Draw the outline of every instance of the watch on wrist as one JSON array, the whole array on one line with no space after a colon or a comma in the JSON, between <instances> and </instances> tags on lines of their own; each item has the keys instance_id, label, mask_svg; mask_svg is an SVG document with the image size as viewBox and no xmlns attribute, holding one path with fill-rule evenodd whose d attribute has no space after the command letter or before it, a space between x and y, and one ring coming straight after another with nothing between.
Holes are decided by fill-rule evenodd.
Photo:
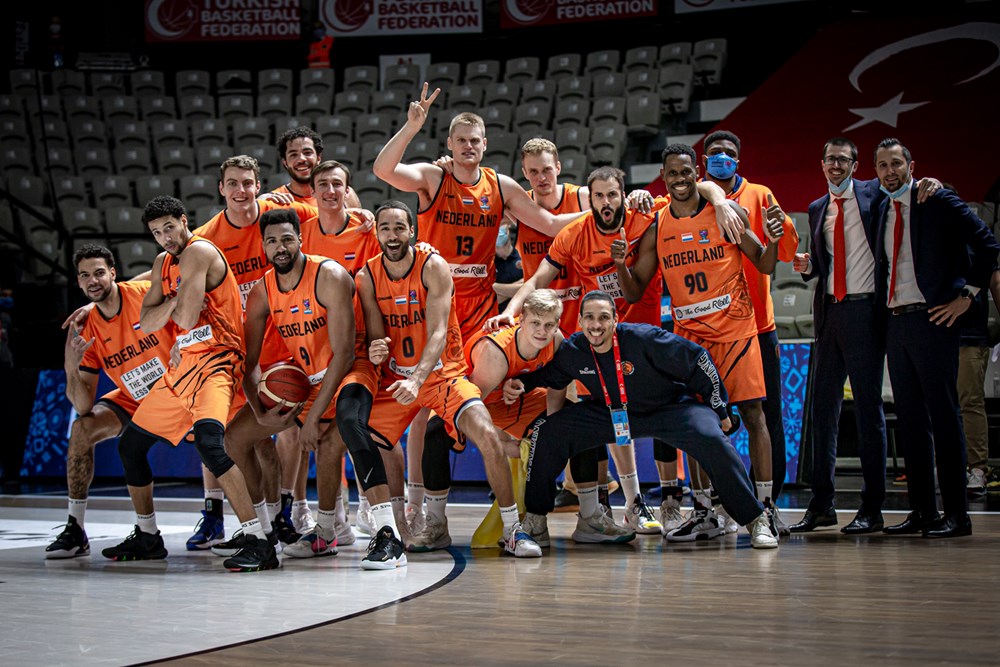
<instances>
[{"instance_id":1,"label":"watch on wrist","mask_svg":"<svg viewBox=\"0 0 1000 667\"><path fill-rule=\"evenodd\" d=\"M959 294L960 297L966 298L973 301L974 296L971 291L967 287L963 287Z\"/></svg>"}]
</instances>

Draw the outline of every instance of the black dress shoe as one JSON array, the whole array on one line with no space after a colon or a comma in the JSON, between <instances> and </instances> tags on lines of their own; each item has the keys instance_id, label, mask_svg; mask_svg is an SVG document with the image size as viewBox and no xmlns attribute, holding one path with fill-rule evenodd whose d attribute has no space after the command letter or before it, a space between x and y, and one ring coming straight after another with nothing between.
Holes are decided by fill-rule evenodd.
<instances>
[{"instance_id":1,"label":"black dress shoe","mask_svg":"<svg viewBox=\"0 0 1000 667\"><path fill-rule=\"evenodd\" d=\"M939 516L936 511L932 516L926 516L918 511L913 511L908 514L906 519L901 523L894 525L884 527L882 532L892 535L900 535L917 534L921 533L933 522L938 520Z\"/></svg>"},{"instance_id":2,"label":"black dress shoe","mask_svg":"<svg viewBox=\"0 0 1000 667\"><path fill-rule=\"evenodd\" d=\"M860 511L849 524L841 529L841 533L852 535L879 532L884 528L884 522L881 513L873 514L862 514Z\"/></svg>"},{"instance_id":3,"label":"black dress shoe","mask_svg":"<svg viewBox=\"0 0 1000 667\"><path fill-rule=\"evenodd\" d=\"M923 532L923 537L930 538L947 538L964 536L968 536L972 534L972 526L971 521L967 515L946 515L928 526Z\"/></svg>"},{"instance_id":4,"label":"black dress shoe","mask_svg":"<svg viewBox=\"0 0 1000 667\"><path fill-rule=\"evenodd\" d=\"M823 512L815 512L811 510L807 510L802 520L794 524L789 527L790 532L795 533L809 532L818 527L833 526L837 525L837 517L835 509L832 507Z\"/></svg>"}]
</instances>

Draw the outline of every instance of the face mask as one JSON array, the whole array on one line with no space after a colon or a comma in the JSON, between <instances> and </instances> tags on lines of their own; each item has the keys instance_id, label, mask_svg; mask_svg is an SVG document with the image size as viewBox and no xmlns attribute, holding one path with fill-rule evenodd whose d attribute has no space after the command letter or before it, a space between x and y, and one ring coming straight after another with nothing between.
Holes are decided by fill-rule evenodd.
<instances>
[{"instance_id":1,"label":"face mask","mask_svg":"<svg viewBox=\"0 0 1000 667\"><path fill-rule=\"evenodd\" d=\"M885 187L880 185L880 190L885 194L891 199L894 200L898 199L908 191L910 187L912 181L906 183L897 190L893 192L888 191Z\"/></svg>"},{"instance_id":2,"label":"face mask","mask_svg":"<svg viewBox=\"0 0 1000 667\"><path fill-rule=\"evenodd\" d=\"M500 248L504 246L508 243L509 239L509 228L505 226L501 228L496 241L496 247Z\"/></svg>"},{"instance_id":3,"label":"face mask","mask_svg":"<svg viewBox=\"0 0 1000 667\"><path fill-rule=\"evenodd\" d=\"M851 178L849 177L844 179L840 185L834 185L832 182L828 181L828 186L831 193L836 196L844 193L848 188L851 182Z\"/></svg>"},{"instance_id":4,"label":"face mask","mask_svg":"<svg viewBox=\"0 0 1000 667\"><path fill-rule=\"evenodd\" d=\"M723 153L708 156L707 163L707 171L712 177L725 180L730 178L736 173L737 167L737 160Z\"/></svg>"}]
</instances>

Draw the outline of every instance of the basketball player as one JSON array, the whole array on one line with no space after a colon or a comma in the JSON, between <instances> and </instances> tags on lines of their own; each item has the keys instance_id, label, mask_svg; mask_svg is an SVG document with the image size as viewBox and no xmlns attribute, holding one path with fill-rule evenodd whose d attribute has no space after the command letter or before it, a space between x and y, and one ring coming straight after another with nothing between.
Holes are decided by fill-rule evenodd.
<instances>
[{"instance_id":1,"label":"basketball player","mask_svg":"<svg viewBox=\"0 0 1000 667\"><path fill-rule=\"evenodd\" d=\"M466 435L476 442L483 457L487 477L499 503L504 524L504 549L515 552L522 538L507 456L520 456L517 441L494 427L477 387L466 378L466 368L454 298L454 285L448 265L441 256L409 246L415 230L411 210L402 202L388 201L376 210L376 230L383 254L368 261L357 277L369 341L369 357L373 364L384 365L382 383L371 410L368 426L387 447L396 442L408 423L421 408L433 409L442 419L450 435L464 445ZM442 548L450 544L446 518L440 524L428 522L423 532L413 538L413 543L423 548ZM389 540L383 529L376 536L375 540Z\"/></svg>"},{"instance_id":2,"label":"basketball player","mask_svg":"<svg viewBox=\"0 0 1000 667\"><path fill-rule=\"evenodd\" d=\"M291 195L296 202L316 207L315 195L311 189L311 176L313 168L321 161L324 147L322 137L309 127L300 126L286 130L277 140L277 151L282 165L291 179L288 183L275 189L271 193ZM360 202L355 192L348 184L345 196L345 208L361 208Z\"/></svg>"},{"instance_id":3,"label":"basketball player","mask_svg":"<svg viewBox=\"0 0 1000 667\"><path fill-rule=\"evenodd\" d=\"M710 204L700 196L695 186L698 176L695 153L688 145L672 144L663 151L661 174L671 199L639 244L637 258L630 267L626 259L626 243L623 238L612 251L626 300L639 301L657 273L657 267L671 295L676 333L706 348L729 394L729 403L738 405L749 435L751 458L761 480L770 480L770 444L761 402L766 394L754 316L742 259L747 257L756 271L769 274L775 268L785 215L765 213L765 231L770 242L765 250L748 224L736 248L714 226L715 214ZM710 500L696 495L696 510L689 521L664 535L670 541L690 541L716 537L724 532ZM770 515L770 485L757 481L757 496ZM741 216L747 215L737 203L726 201Z\"/></svg>"},{"instance_id":4,"label":"basketball player","mask_svg":"<svg viewBox=\"0 0 1000 667\"><path fill-rule=\"evenodd\" d=\"M254 513L243 475L226 453L223 442L224 428L244 365L242 311L237 281L222 252L210 242L189 232L184 204L171 196L159 196L147 203L142 218L158 244L166 251L155 259L151 273L155 279L143 301L139 323L143 331L156 332L175 344L179 352L179 362L158 379L138 408L118 444L128 490L138 517L134 532L119 545L105 549L102 555L113 560L162 559L168 554L156 525L152 493L152 474L147 457L149 450L157 440L177 443L193 428L194 444L204 464L219 481L241 523L246 539L245 548L223 563L227 569L243 572L277 568L281 563Z\"/></svg>"},{"instance_id":5,"label":"basketball player","mask_svg":"<svg viewBox=\"0 0 1000 667\"><path fill-rule=\"evenodd\" d=\"M78 285L93 306L68 322L65 352L66 394L78 416L72 425L67 452L67 476L69 515L66 526L54 542L46 547L45 558L54 559L88 555L90 551L84 523L88 492L94 473L94 449L96 444L120 434L155 380L165 373L170 360L170 341L156 333L138 331L142 301L151 284L147 281L116 282L115 258L109 248L87 243L75 252L73 262L77 270ZM95 402L99 371L103 369L117 386Z\"/></svg>"}]
</instances>

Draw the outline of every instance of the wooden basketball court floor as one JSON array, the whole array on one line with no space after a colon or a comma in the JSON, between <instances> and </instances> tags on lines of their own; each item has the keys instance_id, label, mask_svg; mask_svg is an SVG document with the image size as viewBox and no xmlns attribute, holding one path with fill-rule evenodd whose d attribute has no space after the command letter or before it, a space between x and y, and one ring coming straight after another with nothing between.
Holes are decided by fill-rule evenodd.
<instances>
[{"instance_id":1,"label":"wooden basketball court floor","mask_svg":"<svg viewBox=\"0 0 1000 667\"><path fill-rule=\"evenodd\" d=\"M124 498L92 498L86 519L93 555L64 561L45 561L41 553L66 517L63 501L39 496L0 497L0 662L4 665L122 665L142 663L180 665L364 665L659 664L824 665L1000 664L1000 513L976 512L973 537L939 541L883 536L848 537L831 528L782 540L779 550L752 550L746 532L702 543L678 546L649 535L620 546L576 545L569 539L576 517L568 513L549 516L553 545L541 559L523 560L500 556L499 549L469 549L470 536L485 512L485 505L449 505L450 530L456 545L447 551L410 555L408 567L389 572L364 572L357 567L368 541L362 538L330 559L284 560L280 570L244 575L225 573L217 556L183 550L199 505L194 500L158 499L158 518L170 555L164 562L114 563L100 556L100 549L116 543L130 531L134 516ZM799 520L802 510L785 509L787 523ZM903 519L903 512L886 512L888 523ZM854 512L840 510L841 526L852 518ZM227 529L235 527L235 517L227 514Z\"/></svg>"}]
</instances>

